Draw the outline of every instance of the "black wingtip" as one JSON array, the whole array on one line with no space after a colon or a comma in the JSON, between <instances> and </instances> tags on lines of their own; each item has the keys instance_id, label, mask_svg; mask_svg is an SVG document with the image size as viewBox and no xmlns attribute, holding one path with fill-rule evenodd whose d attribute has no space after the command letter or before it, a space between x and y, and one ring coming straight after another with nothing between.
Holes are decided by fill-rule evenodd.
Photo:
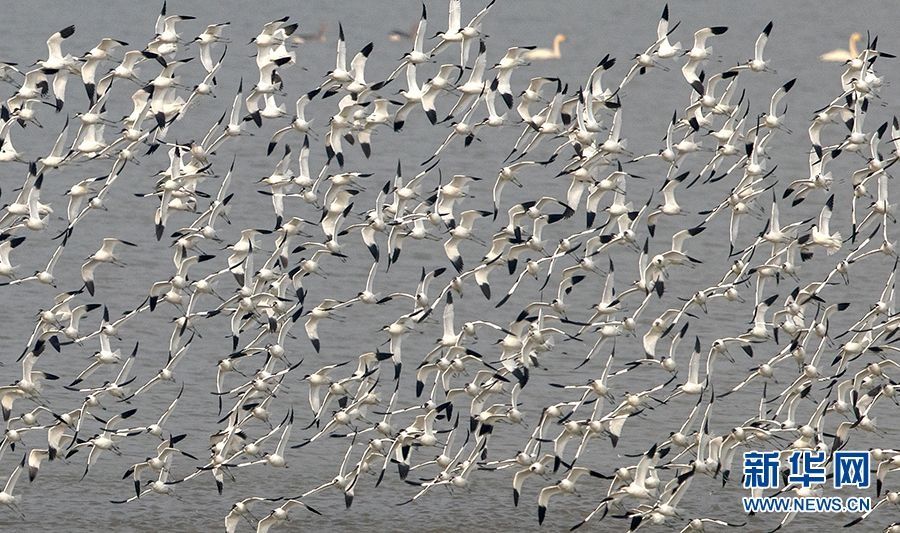
<instances>
[{"instance_id":1,"label":"black wingtip","mask_svg":"<svg viewBox=\"0 0 900 533\"><path fill-rule=\"evenodd\" d=\"M705 92L705 89L701 81L698 79L699 80L694 80L690 85L698 95L703 96Z\"/></svg>"}]
</instances>

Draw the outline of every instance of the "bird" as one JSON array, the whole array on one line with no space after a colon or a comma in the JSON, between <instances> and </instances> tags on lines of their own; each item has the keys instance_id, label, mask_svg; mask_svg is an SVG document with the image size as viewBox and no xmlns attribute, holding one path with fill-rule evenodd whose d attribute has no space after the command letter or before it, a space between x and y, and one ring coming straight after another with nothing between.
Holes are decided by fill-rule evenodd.
<instances>
[{"instance_id":1,"label":"bird","mask_svg":"<svg viewBox=\"0 0 900 533\"><path fill-rule=\"evenodd\" d=\"M234 503L231 509L225 518L225 528L228 533L234 533L241 522L245 520L252 524L251 519L255 519L250 509L256 502L271 501L273 502L282 500L279 498L268 498L252 496Z\"/></svg>"},{"instance_id":2,"label":"bird","mask_svg":"<svg viewBox=\"0 0 900 533\"><path fill-rule=\"evenodd\" d=\"M706 42L710 37L722 35L729 29L725 26L715 26L702 28L694 33L694 39L693 46L686 53L688 59L682 67L682 73L689 84L700 80L697 74L698 67L711 56L711 48L706 46Z\"/></svg>"},{"instance_id":3,"label":"bird","mask_svg":"<svg viewBox=\"0 0 900 533\"><path fill-rule=\"evenodd\" d=\"M223 35L224 30L230 25L230 21L223 23L217 23L208 25L204 31L191 42L199 42L201 64L208 73L213 73L215 69L215 64L212 57L212 45L216 43L229 41Z\"/></svg>"},{"instance_id":4,"label":"bird","mask_svg":"<svg viewBox=\"0 0 900 533\"><path fill-rule=\"evenodd\" d=\"M268 515L260 520L257 525L257 533L265 533L275 525L290 520L288 513L291 509L298 507L302 507L315 514L321 515L321 513L299 500L291 498L286 500L284 504L276 508Z\"/></svg>"},{"instance_id":5,"label":"bird","mask_svg":"<svg viewBox=\"0 0 900 533\"><path fill-rule=\"evenodd\" d=\"M560 45L567 40L567 36L564 34L556 34L553 39L551 48L537 48L527 51L522 54L522 58L526 61L538 61L558 59L562 57Z\"/></svg>"},{"instance_id":6,"label":"bird","mask_svg":"<svg viewBox=\"0 0 900 533\"><path fill-rule=\"evenodd\" d=\"M760 72L769 70L768 67L768 63L763 57L765 48L771 33L773 27L773 23L771 20L765 27L757 39L754 49L754 57L745 64L736 68L746 68L753 72Z\"/></svg>"},{"instance_id":7,"label":"bird","mask_svg":"<svg viewBox=\"0 0 900 533\"><path fill-rule=\"evenodd\" d=\"M91 103L95 102L96 90L95 76L97 68L101 62L110 58L110 52L120 47L128 46L127 42L111 38L103 38L101 42L84 55L81 59L83 62L80 69L81 76L88 98Z\"/></svg>"},{"instance_id":8,"label":"bird","mask_svg":"<svg viewBox=\"0 0 900 533\"><path fill-rule=\"evenodd\" d=\"M551 497L557 494L572 494L576 493L576 483L585 473L595 477L601 477L599 473L583 467L573 467L568 472L566 476L556 484L545 487L540 491L538 502L538 518L539 524L543 522L546 516L547 509Z\"/></svg>"},{"instance_id":9,"label":"bird","mask_svg":"<svg viewBox=\"0 0 900 533\"><path fill-rule=\"evenodd\" d=\"M405 66L410 66L424 63L430 59L430 55L427 55L424 51L424 41L426 37L425 33L427 26L427 9L423 2L420 20L411 27L415 30L403 38L413 39L413 47L411 51L406 53L403 60L388 77L389 80L394 79ZM403 39L391 39L392 36L400 36L400 32L395 31L388 35L390 40L405 40Z\"/></svg>"},{"instance_id":10,"label":"bird","mask_svg":"<svg viewBox=\"0 0 900 533\"><path fill-rule=\"evenodd\" d=\"M13 495L17 481L25 465L27 455L22 458L21 463L16 466L7 481L2 492L0 492L0 504L4 505L12 509L24 519L24 514L20 509L18 505L20 498L20 496Z\"/></svg>"},{"instance_id":11,"label":"bird","mask_svg":"<svg viewBox=\"0 0 900 533\"><path fill-rule=\"evenodd\" d=\"M857 48L857 43L861 41L862 37L860 33L854 32L849 37L847 49L836 49L822 54L818 57L821 61L830 62L838 62L843 63L857 58L859 55Z\"/></svg>"},{"instance_id":12,"label":"bird","mask_svg":"<svg viewBox=\"0 0 900 533\"><path fill-rule=\"evenodd\" d=\"M94 272L98 265L106 263L110 263L120 266L125 266L114 253L116 246L120 244L132 247L136 247L137 245L128 241L112 238L104 238L100 249L92 254L81 267L81 276L85 287L93 297L95 291L94 276Z\"/></svg>"},{"instance_id":13,"label":"bird","mask_svg":"<svg viewBox=\"0 0 900 533\"><path fill-rule=\"evenodd\" d=\"M447 256L451 263L458 272L462 272L464 266L462 257L459 250L460 243L467 240L478 240L472 233L475 221L480 217L488 216L492 213L486 211L468 210L460 214L460 219L458 223L454 225L450 231L450 238L444 244L444 249Z\"/></svg>"},{"instance_id":14,"label":"bird","mask_svg":"<svg viewBox=\"0 0 900 533\"><path fill-rule=\"evenodd\" d=\"M295 114L291 123L287 126L275 132L272 137L267 148L267 155L270 155L284 135L293 130L302 133L306 133L310 131L311 121L308 121L305 116L305 109L309 102L318 94L318 90L313 90L297 99L295 106Z\"/></svg>"},{"instance_id":15,"label":"bird","mask_svg":"<svg viewBox=\"0 0 900 533\"><path fill-rule=\"evenodd\" d=\"M17 237L9 238L9 236L5 236L2 242L0 242L0 276L6 277L12 279L15 277L15 271L17 267L10 262L10 254L12 249L16 248L25 241L25 237Z\"/></svg>"},{"instance_id":16,"label":"bird","mask_svg":"<svg viewBox=\"0 0 900 533\"><path fill-rule=\"evenodd\" d=\"M699 511L707 496L698 476L736 485L736 458L748 451L776 451L786 468L791 450L820 450L830 463L843 448L870 449L878 511L893 508L900 451L890 448L897 397L896 226L891 166L900 158L900 122L890 114L890 54L873 34L839 70L810 80L776 52L799 37L795 25L750 27L738 16L696 31L688 48L675 39L681 23L669 11L636 10L627 32L655 36L638 47L628 35L610 50L633 50L625 62L604 50L592 61L535 46L512 12L494 10L495 2L448 1L448 26L428 31L428 9L412 3L397 16L414 24L405 44L378 44L382 12L340 12L353 36L338 22L330 72L316 71L316 45L326 32L299 34L311 22L280 16L248 31L247 18L199 20L160 9L148 45L131 46L113 23L81 54L65 54L100 18L51 34L46 60L0 62L0 165L5 165L0 216L0 275L6 342L18 364L0 394L4 427L0 454L23 454L0 497L15 517L37 493L15 483L23 470L51 494L75 453L88 452L82 479L61 486L95 509L167 494L173 521L209 491L242 495L197 521L224 520L226 529L269 531L301 519L358 526L357 499L397 504L396 527L407 525L410 509L436 523L453 519L484 487L513 485L512 508L536 498L540 526L559 495L582 495L594 504L572 529L606 518L632 531L658 524L690 532L742 526L741 519ZM122 473L123 495L99 502L88 471ZM26 523L82 527L86 517L47 505ZM819 497L821 487L784 483L776 496ZM345 510L320 517L313 505L342 498ZM487 493L486 505L500 517L509 495ZM63 81L76 74L87 92L66 95ZM20 45L43 33L44 18L34 18ZM755 38L753 54L739 52L738 33ZM239 72L247 67L259 75L246 93ZM559 16L543 21L582 40ZM787 512L770 525L784 529L796 516ZM348 64L347 37L361 39ZM768 498L762 489L751 489L747 498ZM873 511L852 525L879 519Z\"/></svg>"},{"instance_id":17,"label":"bird","mask_svg":"<svg viewBox=\"0 0 900 533\"><path fill-rule=\"evenodd\" d=\"M54 80L52 85L54 96L56 100L55 106L57 112L61 111L65 100L65 91L69 73L77 73L76 59L69 54L63 55L61 47L64 40L72 36L75 32L75 25L70 25L52 34L47 40L48 58L36 62L45 74L54 74Z\"/></svg>"},{"instance_id":18,"label":"bird","mask_svg":"<svg viewBox=\"0 0 900 533\"><path fill-rule=\"evenodd\" d=\"M842 242L842 238L840 232L831 233L830 228L830 222L834 206L834 195L831 195L823 207L819 215L817 224L813 225L811 232L806 238L801 238L801 244L818 245L824 247L829 255L836 253L841 248Z\"/></svg>"},{"instance_id":19,"label":"bird","mask_svg":"<svg viewBox=\"0 0 900 533\"><path fill-rule=\"evenodd\" d=\"M327 36L326 36L328 25L324 22L319 25L318 30L314 33L296 33L292 35L291 41L295 44L320 43L327 42Z\"/></svg>"}]
</instances>

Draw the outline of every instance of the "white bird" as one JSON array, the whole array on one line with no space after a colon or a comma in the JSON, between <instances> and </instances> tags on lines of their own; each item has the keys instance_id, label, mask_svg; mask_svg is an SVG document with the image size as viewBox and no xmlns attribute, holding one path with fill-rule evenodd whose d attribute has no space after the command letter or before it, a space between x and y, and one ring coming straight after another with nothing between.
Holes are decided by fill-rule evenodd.
<instances>
[{"instance_id":1,"label":"white bird","mask_svg":"<svg viewBox=\"0 0 900 533\"><path fill-rule=\"evenodd\" d=\"M257 525L257 533L266 533L274 526L290 520L288 513L293 508L302 507L315 514L322 515L318 511L297 499L289 499L283 504L274 510L268 515L259 521Z\"/></svg>"},{"instance_id":2,"label":"white bird","mask_svg":"<svg viewBox=\"0 0 900 533\"><path fill-rule=\"evenodd\" d=\"M25 237L11 237L4 234L2 242L0 242L0 276L12 279L15 277L15 271L18 266L11 264L10 257L11 250L19 246L25 241Z\"/></svg>"},{"instance_id":3,"label":"white bird","mask_svg":"<svg viewBox=\"0 0 900 533\"><path fill-rule=\"evenodd\" d=\"M97 67L104 61L111 59L110 52L122 46L128 46L127 42L111 38L103 38L98 45L93 48L82 57L83 64L81 65L80 72L88 98L91 103L95 102L96 90L95 77Z\"/></svg>"},{"instance_id":4,"label":"white bird","mask_svg":"<svg viewBox=\"0 0 900 533\"><path fill-rule=\"evenodd\" d=\"M758 72L769 71L768 62L763 58L765 47L770 36L773 25L773 21L770 21L765 27L757 39L754 49L754 57L747 62L747 63L735 68L745 68L750 70L753 72Z\"/></svg>"},{"instance_id":5,"label":"white bird","mask_svg":"<svg viewBox=\"0 0 900 533\"><path fill-rule=\"evenodd\" d=\"M563 34L557 34L553 40L551 48L537 48L524 52L522 58L527 61L537 61L560 59L561 57L561 50L560 45L567 40L567 36Z\"/></svg>"},{"instance_id":6,"label":"white bird","mask_svg":"<svg viewBox=\"0 0 900 533\"><path fill-rule=\"evenodd\" d=\"M444 244L444 250L451 263L458 272L462 272L463 266L463 260L459 250L460 243L467 240L477 240L472 233L475 221L480 217L489 216L492 212L475 210L468 210L460 213L460 221L451 228L450 233L450 237Z\"/></svg>"},{"instance_id":7,"label":"white bird","mask_svg":"<svg viewBox=\"0 0 900 533\"><path fill-rule=\"evenodd\" d=\"M279 468L287 468L285 453L286 448L293 422L293 410L291 410L282 422L271 431L270 435L276 433L280 430L281 432L278 443L274 451L268 452L260 459L234 465L238 468L260 464L265 464Z\"/></svg>"},{"instance_id":8,"label":"white bird","mask_svg":"<svg viewBox=\"0 0 900 533\"><path fill-rule=\"evenodd\" d=\"M664 8L657 26L657 47L654 53L659 59L672 59L682 48L681 42L677 42L671 45L668 38L670 33L676 28L669 29L669 11L667 3Z\"/></svg>"},{"instance_id":9,"label":"white bird","mask_svg":"<svg viewBox=\"0 0 900 533\"><path fill-rule=\"evenodd\" d=\"M815 245L821 246L826 249L827 254L831 255L837 252L842 246L842 238L840 232L832 233L830 229L830 222L834 205L834 195L831 195L822 209L819 215L817 223L812 226L811 233L807 236L801 237L801 244L805 247L809 247Z\"/></svg>"},{"instance_id":10,"label":"white bird","mask_svg":"<svg viewBox=\"0 0 900 533\"><path fill-rule=\"evenodd\" d=\"M224 23L220 23L208 25L204 31L192 41L199 43L201 63L208 73L212 73L215 66L212 59L212 44L229 41L223 37L223 31L230 25L230 21Z\"/></svg>"},{"instance_id":11,"label":"white bird","mask_svg":"<svg viewBox=\"0 0 900 533\"><path fill-rule=\"evenodd\" d=\"M849 38L848 49L837 49L821 54L819 57L820 61L845 63L849 61L857 59L859 56L859 52L857 48L857 43L862 40L862 35L857 32L853 32Z\"/></svg>"},{"instance_id":12,"label":"white bird","mask_svg":"<svg viewBox=\"0 0 900 533\"><path fill-rule=\"evenodd\" d=\"M455 105L451 109L448 113L447 120L455 115L461 110L469 110L474 99L482 94L486 86L486 84L483 78L486 70L487 61L486 54L486 47L483 40L479 42L479 51L468 79L464 84L458 86L457 89L461 94Z\"/></svg>"},{"instance_id":13,"label":"white bird","mask_svg":"<svg viewBox=\"0 0 900 533\"><path fill-rule=\"evenodd\" d=\"M65 91L69 74L79 72L76 63L76 58L69 54L63 55L61 47L63 41L75 34L75 26L71 25L51 35L47 41L48 55L47 59L40 60L35 63L47 74L54 74L53 91L56 101L55 107L58 113L62 108L65 100Z\"/></svg>"},{"instance_id":14,"label":"white bird","mask_svg":"<svg viewBox=\"0 0 900 533\"><path fill-rule=\"evenodd\" d=\"M254 503L265 501L271 501L273 502L281 500L279 498L248 497L233 504L230 511L225 517L225 523L226 533L235 533L238 525L245 520L252 525L251 519L255 518L250 510Z\"/></svg>"},{"instance_id":15,"label":"white bird","mask_svg":"<svg viewBox=\"0 0 900 533\"><path fill-rule=\"evenodd\" d=\"M23 469L24 469L27 456L27 453L23 458L20 464L17 465L8 479L2 492L0 492L0 505L4 505L11 508L16 512L24 519L24 514L19 507L20 496L13 495L13 491Z\"/></svg>"},{"instance_id":16,"label":"white bird","mask_svg":"<svg viewBox=\"0 0 900 533\"><path fill-rule=\"evenodd\" d=\"M538 520L540 525L544 521L549 503L551 497L558 494L576 494L576 483L585 473L595 477L603 477L598 473L585 467L574 467L568 471L567 476L556 484L545 487L540 491L538 502Z\"/></svg>"},{"instance_id":17,"label":"white bird","mask_svg":"<svg viewBox=\"0 0 900 533\"><path fill-rule=\"evenodd\" d=\"M424 52L424 46L425 34L427 26L427 12L425 4L423 2L420 19L416 26L415 33L413 37L413 47L411 51L404 54L402 61L388 77L388 81L394 79L405 66L411 66L424 63L430 59L431 55Z\"/></svg>"},{"instance_id":18,"label":"white bird","mask_svg":"<svg viewBox=\"0 0 900 533\"><path fill-rule=\"evenodd\" d=\"M119 64L97 82L95 89L95 93L96 97L101 97L108 91L114 79L128 79L139 84L143 84L138 76L139 72L138 67L139 64L149 58L157 58L156 54L150 52L130 50L124 53L120 64Z\"/></svg>"},{"instance_id":19,"label":"white bird","mask_svg":"<svg viewBox=\"0 0 900 533\"><path fill-rule=\"evenodd\" d=\"M312 120L307 120L305 113L305 109L311 100L318 94L318 90L314 90L302 95L297 100L295 106L295 114L290 124L276 131L272 136L267 148L267 155L270 155L285 134L293 130L304 134L310 131Z\"/></svg>"},{"instance_id":20,"label":"white bird","mask_svg":"<svg viewBox=\"0 0 900 533\"><path fill-rule=\"evenodd\" d=\"M86 262L81 267L81 277L89 293L93 296L95 291L94 276L95 269L101 264L110 263L119 266L125 266L114 253L116 245L121 244L132 247L138 246L130 242L114 238L104 238L100 249L87 258Z\"/></svg>"},{"instance_id":21,"label":"white bird","mask_svg":"<svg viewBox=\"0 0 900 533\"><path fill-rule=\"evenodd\" d=\"M697 70L700 65L710 57L712 49L706 46L706 42L710 37L724 34L729 29L724 26L715 26L713 27L705 27L695 32L694 37L694 42L692 48L686 52L687 60L682 67L682 72L689 85L699 80Z\"/></svg>"},{"instance_id":22,"label":"white bird","mask_svg":"<svg viewBox=\"0 0 900 533\"><path fill-rule=\"evenodd\" d=\"M764 116L761 124L770 129L783 128L782 123L783 115L779 116L777 109L778 104L791 89L796 81L796 79L791 79L775 91L770 101L769 111Z\"/></svg>"}]
</instances>

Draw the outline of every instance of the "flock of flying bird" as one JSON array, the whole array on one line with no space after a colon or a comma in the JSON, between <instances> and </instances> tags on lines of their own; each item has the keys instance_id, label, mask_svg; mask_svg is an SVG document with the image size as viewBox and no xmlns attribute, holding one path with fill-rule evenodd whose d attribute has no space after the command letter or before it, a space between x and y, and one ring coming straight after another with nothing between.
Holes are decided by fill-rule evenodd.
<instances>
[{"instance_id":1,"label":"flock of flying bird","mask_svg":"<svg viewBox=\"0 0 900 533\"><path fill-rule=\"evenodd\" d=\"M15 457L0 503L19 514L23 471L33 483L46 463L84 461L84 475L128 441L145 442L146 458L124 471L135 492L115 504L171 494L187 483L239 487L242 470L303 466L304 447L328 447L336 458L335 477L298 493L252 495L234 503L224 520L227 532L252 526L262 533L302 512L320 513L306 502L319 491L341 496L348 510L358 493L373 499L380 483L414 484L406 504L422 505L437 490L465 499L469 485L490 476L512 486L512 506L535 505L538 522L576 493L594 499L594 509L572 528L607 520L626 531L665 523L689 532L743 525L762 518L686 515L681 502L702 477L739 487L735 459L749 449L834 451L882 435L875 413L896 419L900 316L896 312L895 206L889 201L890 167L900 159L900 125L896 117L878 125L864 119L882 103L877 65L894 57L877 49L877 37L845 62L834 100L822 103L809 124L808 176L786 181L771 161L770 146L792 133L784 124L793 80L779 80L764 110L752 109L741 88L747 77L778 77L766 49L774 24L764 27L748 61L717 69L713 48L728 27L699 28L685 46L670 37L677 29L665 7L655 33L629 63L605 55L577 89L554 77L515 80L518 68L561 52L520 46L492 55L483 26L494 0L465 22L459 0L450 0L448 27L426 45L428 14L423 4L412 47L383 81L365 75L372 42L347 60L347 35L339 28L335 65L315 87L288 88L281 75L298 62L296 44L321 38L301 38L287 17L267 23L252 40L259 81L243 81L202 140L178 143L179 126L200 106L214 107L226 90L216 76L233 54L228 23L210 25L192 40L182 29L193 17L160 13L152 40L142 48L108 37L79 57L66 52L74 25L50 35L47 56L28 68L0 62L0 79L15 88L0 110L0 162L5 164L0 227L0 292L22 284L66 289L38 313L29 338L3 341L22 366L22 376L0 390L5 430L0 453ZM117 302L106 272L124 262L143 243L80 233L85 220L108 217L108 196L126 169L154 181L152 192L133 191L153 223L145 245L170 240L175 269L157 276L140 303ZM656 152L637 155L628 150L628 92L645 83L665 83L684 94L688 107L675 111ZM441 131L432 156L422 163L402 160L384 183L344 149L357 143L366 157L413 121L424 131ZM167 429L186 388L212 390L220 408L204 457ZM441 155L491 140L494 127L522 130L514 146L495 149L504 159L493 182L444 167ZM900 450L873 447L873 508L846 525L897 518ZM249 134L267 136L275 168L256 185L268 199L242 199L229 190L232 180L247 180L229 150ZM151 313L172 313L167 355L150 375L132 375L135 360L154 357L128 338L133 325ZM177 374L196 337L218 328L230 331L217 360L196 363L210 369L209 381ZM374 350L321 366L337 339L336 318L376 331ZM233 242L222 240L230 209L242 201L272 203L273 229L245 228ZM71 116L46 153L15 148L16 137L54 112ZM80 267L81 285L58 288L55 267L74 238L100 243ZM619 465L592 463L590 450L615 448L637 426L659 439ZM66 209L43 202L42 185L74 177L85 160L108 165L104 176L70 179ZM887 269L880 296L867 307L834 294ZM43 232L54 235L52 251L34 271L16 265L15 257ZM349 300L327 277L349 263L372 264ZM723 428L713 407L733 393L745 395L745 422ZM716 315L738 317L752 305L748 323L703 339L698 330ZM518 425L528 430L514 453L498 453L492 442ZM440 335L427 351L401 352L405 339L436 328ZM420 275L395 292L379 290L380 280L400 268ZM460 303L484 298L494 313L460 323ZM706 193L705 211L688 212L676 198L695 186ZM548 384L554 403L541 406L530 393L547 373L570 381ZM697 241L715 225L726 229L729 246L709 244L701 257ZM133 110L118 121L106 113L107 103L130 95ZM45 400L51 385L82 398L69 408ZM150 177L140 164L160 149L169 155L166 167ZM765 495L820 495L825 489L788 484ZM834 264L824 278L800 282L804 265ZM44 359L68 358L66 376L42 371ZM348 317L364 306L378 307L379 325ZM71 114L73 85L84 86L88 107ZM851 210L850 227L839 232L832 222L834 208ZM316 131L306 109L331 109L332 117ZM833 177L828 168L840 159L856 166L847 179ZM625 191L650 178L657 194L639 198ZM574 291L597 302L589 310L568 305ZM134 407L144 397L167 404L162 413ZM662 411L671 425L651 428L642 418ZM510 185L531 196L522 203L503 201ZM752 367L740 382L726 379L728 366ZM548 183L568 183L564 198L544 194ZM628 265L638 273L631 284L615 274ZM817 217L788 218L813 204ZM17 190L9 179L21 168L26 177ZM683 278L701 263L710 275ZM76 353L92 354L86 367L77 367ZM797 513L787 513L772 530L789 524ZM311 174L311 159L322 157L321 170ZM617 62L621 82L608 83ZM439 242L444 253L421 255ZM111 306L131 309L116 318Z\"/></svg>"}]
</instances>

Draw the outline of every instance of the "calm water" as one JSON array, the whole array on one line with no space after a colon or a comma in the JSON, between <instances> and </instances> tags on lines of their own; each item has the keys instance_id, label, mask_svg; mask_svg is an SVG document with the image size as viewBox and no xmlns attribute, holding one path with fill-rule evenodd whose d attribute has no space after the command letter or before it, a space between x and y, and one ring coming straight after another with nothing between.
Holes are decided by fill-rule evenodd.
<instances>
[{"instance_id":1,"label":"calm water","mask_svg":"<svg viewBox=\"0 0 900 533\"><path fill-rule=\"evenodd\" d=\"M241 468L220 497L207 475L175 488L179 498L149 496L123 507L108 503L132 494L132 483L120 480L127 467L152 453L157 443L147 435L124 441L121 458L106 452L81 482L86 453L45 465L32 486L23 477L16 489L23 497L24 522L0 509L0 530L37 531L53 528L69 531L202 531L218 529L233 502L249 496L295 496L335 476L346 442L330 439L288 453L289 469ZM817 62L818 53L846 46L849 33L871 31L885 51L900 52L894 2L791 4L770 1L729 4L697 1L672 6L672 20L683 21L673 38L688 44L692 30L709 25L729 25L728 34L712 43L721 60L705 67L712 73L750 57L758 31L773 18L776 24L766 51L778 73L740 77L755 111L763 111L773 90L791 77L799 80L788 98L786 125L794 134L779 133L769 148L781 191L789 180L807 176L808 118L840 92L840 65ZM418 2L269 2L259 5L229 0L210 4L171 0L168 11L199 17L181 27L182 37L193 38L209 23L231 20L229 49L213 100L204 100L168 137L183 142L200 137L230 104L241 76L249 87L257 75L249 41L266 21L289 15L308 33L327 23L328 44L309 43L298 48L298 64L282 72L291 113L294 97L313 88L333 65L337 21L344 23L350 55L372 40L376 45L366 70L367 80L384 79L410 44L387 41L388 30L407 29L418 17ZM535 75L560 76L574 90L606 53L620 60L606 81L610 85L622 78L632 55L652 43L662 3L553 2L498 1L484 24L491 63L513 44L548 46L555 33L567 33L562 58L517 70L512 77L516 93ZM528 480L518 509L511 505L511 471L474 473L469 491L436 490L413 505L397 506L416 490L391 476L376 490L373 479L360 480L353 509L345 511L341 495L329 490L307 500L326 516L297 512L285 530L324 526L341 531L384 530L537 529L535 502L539 488L553 481ZM55 272L61 289L79 287L79 266L105 236L114 236L141 244L122 253L128 269L98 268L96 301L107 304L114 317L140 304L152 283L172 275L171 250L152 239L154 201L133 196L153 190L154 173L168 165L164 149L125 170L107 203L110 211L92 214L77 230ZM45 36L71 23L78 27L63 49L77 55L108 35L140 47L151 38L158 5L87 1L60 10L55 2L39 1L8 4L0 21L0 58L25 65L46 54ZM287 353L304 364L286 380L272 417L278 421L291 405L304 414L293 428L292 444L311 434L300 430L309 420L303 375L324 365L352 359L386 340L377 330L407 310L403 302L373 308L357 305L320 326L322 354L314 354L298 323ZM187 386L167 431L188 434L181 448L204 458L208 435L216 431L215 364L230 351L227 317L205 325L175 374ZM234 242L241 227L272 227L270 199L255 192L257 180L271 172L276 160L265 158L264 144L284 120L266 122L256 135L226 144L214 158L214 170L223 174L233 155L236 159L230 227L220 226L224 242ZM445 137L416 111L400 135L383 128L374 136L372 157L366 161L357 147L346 146L347 169L373 173L355 211L370 209L378 189L393 176L398 158L409 177ZM677 68L640 78L623 91L625 134L634 153L655 152L672 113L690 103L688 91ZM628 423L618 449L598 440L582 462L606 473L637 460L623 455L638 453L675 430L694 403L683 398ZM443 176L465 173L486 178L473 186L465 205L488 210L493 179L520 130L488 131L467 150L455 142L440 160ZM0 289L0 346L4 347L2 378L13 382L21 372L15 361L34 325L34 313L49 306L56 291L44 286L22 285ZM664 302L653 301L642 316L641 329L676 299L715 282L727 266L727 224L722 216L701 237L690 241L691 254L705 261L694 270L673 269ZM530 424L538 419L542 407L563 399L547 382L580 383L599 375L606 351L578 371L571 370L584 355L585 342L561 341L520 397ZM13 256L22 273L31 273L53 252L49 238L64 227L64 192L80 178L105 174L109 164L91 162L48 174L41 197L57 210L47 235L31 235ZM118 346L125 352L139 339L142 348L133 372L144 383L164 364L174 309L162 307L129 323ZM362 289L371 260L356 235L343 238L351 261L327 263L327 278L308 281L307 308L326 297L349 299ZM852 274L852 286L828 289L828 301L851 302L851 311L833 320L834 331L843 331L877 300L893 261L879 257ZM738 486L697 478L682 504L684 516L713 516L741 522ZM380 293L414 289L421 267L449 266L439 243L407 244L400 262L375 280ZM42 106L38 116L44 127L15 132L16 147L31 159L46 153L68 113L84 110L87 102L77 80L71 77L66 107L60 116ZM526 303L539 299L534 282L497 312L471 284L456 308L457 324L478 317L508 323ZM717 304L689 330L706 342L745 331L753 305ZM567 529L592 509L606 487L593 479L580 483L581 498L554 498L543 529ZM716 403L710 424L719 435L755 413L758 385ZM565 196L566 184L553 170L528 170L524 188L506 187L504 205L544 195ZM900 419L894 406L884 401L877 409L879 436L853 434L852 449L900 444ZM70 381L97 348L95 341L41 357L39 367ZM837 198L833 223L849 234L849 174L865 162L849 154L832 164ZM165 383L133 401L139 424L151 423L178 392L177 384ZM663 166L653 161L633 166L633 172L651 179L629 181L628 196L638 205L663 182ZM729 181L680 192L679 201L689 213L707 209L726 195ZM490 443L490 459L510 457L527 441L529 429L503 425ZM566 300L571 318L586 319L602 288L603 277L588 280ZM408 367L413 367L441 333L438 322L423 325L403 343ZM888 85L869 109L867 132L898 113L895 85ZM320 133L311 160L313 174L325 163L322 136L337 99L308 106ZM715 377L730 388L759 363L738 352L736 365L720 360ZM645 389L667 378L656 371L633 372L612 383L617 394ZM636 253L615 251L617 286L621 291L637 274ZM827 258L821 252L801 270L803 283L822 279L841 255ZM107 114L116 118L128 112L131 83L115 83ZM47 385L47 402L60 412L79 405L80 395ZM0 168L4 204L22 180L22 166L9 164ZM446 2L429 2L429 35L446 27ZM822 196L793 210L782 209L782 222L817 215ZM548 232L548 243L584 227L580 214ZM874 531L898 517L896 510L886 510L855 529ZM789 530L847 522L849 517L794 520ZM765 225L765 215L745 219L740 240L745 243ZM298 200L288 203L288 214L318 220L314 208ZM892 83L900 79L896 60L879 60L879 73ZM221 267L227 251L206 249L218 259L191 272L195 277ZM617 356L620 363L640 356L639 342L627 340ZM189 87L201 79L200 65L193 64L179 71ZM0 477L7 476L21 456L19 450L4 454ZM461 245L468 265L475 265L482 251L476 243ZM412 377L405 374L400 405L413 405ZM494 294L504 294L511 281L498 270L493 274ZM173 465L173 478L190 474L195 466L182 457ZM780 518L768 517L751 521L750 530L771 530ZM672 231L662 227L651 245L664 250ZM608 520L594 525L597 529L628 529L625 522ZM482 3L464 1L463 20L473 16ZM487 219L477 222L477 233L486 239L493 225ZM43 446L44 433L25 435L27 446ZM812 414L814 403L804 402L797 413L800 421ZM494 338L486 334L476 348L489 354ZM756 347L760 358L778 350L772 342ZM168 223L171 230L191 219L178 213ZM794 282L773 286L766 288L786 296ZM420 82L432 74L436 65L420 67ZM695 214L679 221L679 229L702 219ZM81 326L88 331L100 317L95 312ZM708 154L700 153L689 161L700 168ZM104 418L124 408L109 402ZM838 346L828 346L822 358L830 361ZM690 343L684 342L679 356L686 362ZM549 155L552 143L544 141L539 155ZM384 90L389 94L403 87L399 80ZM786 386L792 369L787 367L779 385ZM453 99L444 97L438 107L448 109ZM426 189L437 186L437 176L430 176ZM429 459L432 451L421 450L415 457ZM271 250L271 239L261 239L261 248ZM456 47L440 59L451 63ZM109 368L92 378L101 384Z\"/></svg>"}]
</instances>

